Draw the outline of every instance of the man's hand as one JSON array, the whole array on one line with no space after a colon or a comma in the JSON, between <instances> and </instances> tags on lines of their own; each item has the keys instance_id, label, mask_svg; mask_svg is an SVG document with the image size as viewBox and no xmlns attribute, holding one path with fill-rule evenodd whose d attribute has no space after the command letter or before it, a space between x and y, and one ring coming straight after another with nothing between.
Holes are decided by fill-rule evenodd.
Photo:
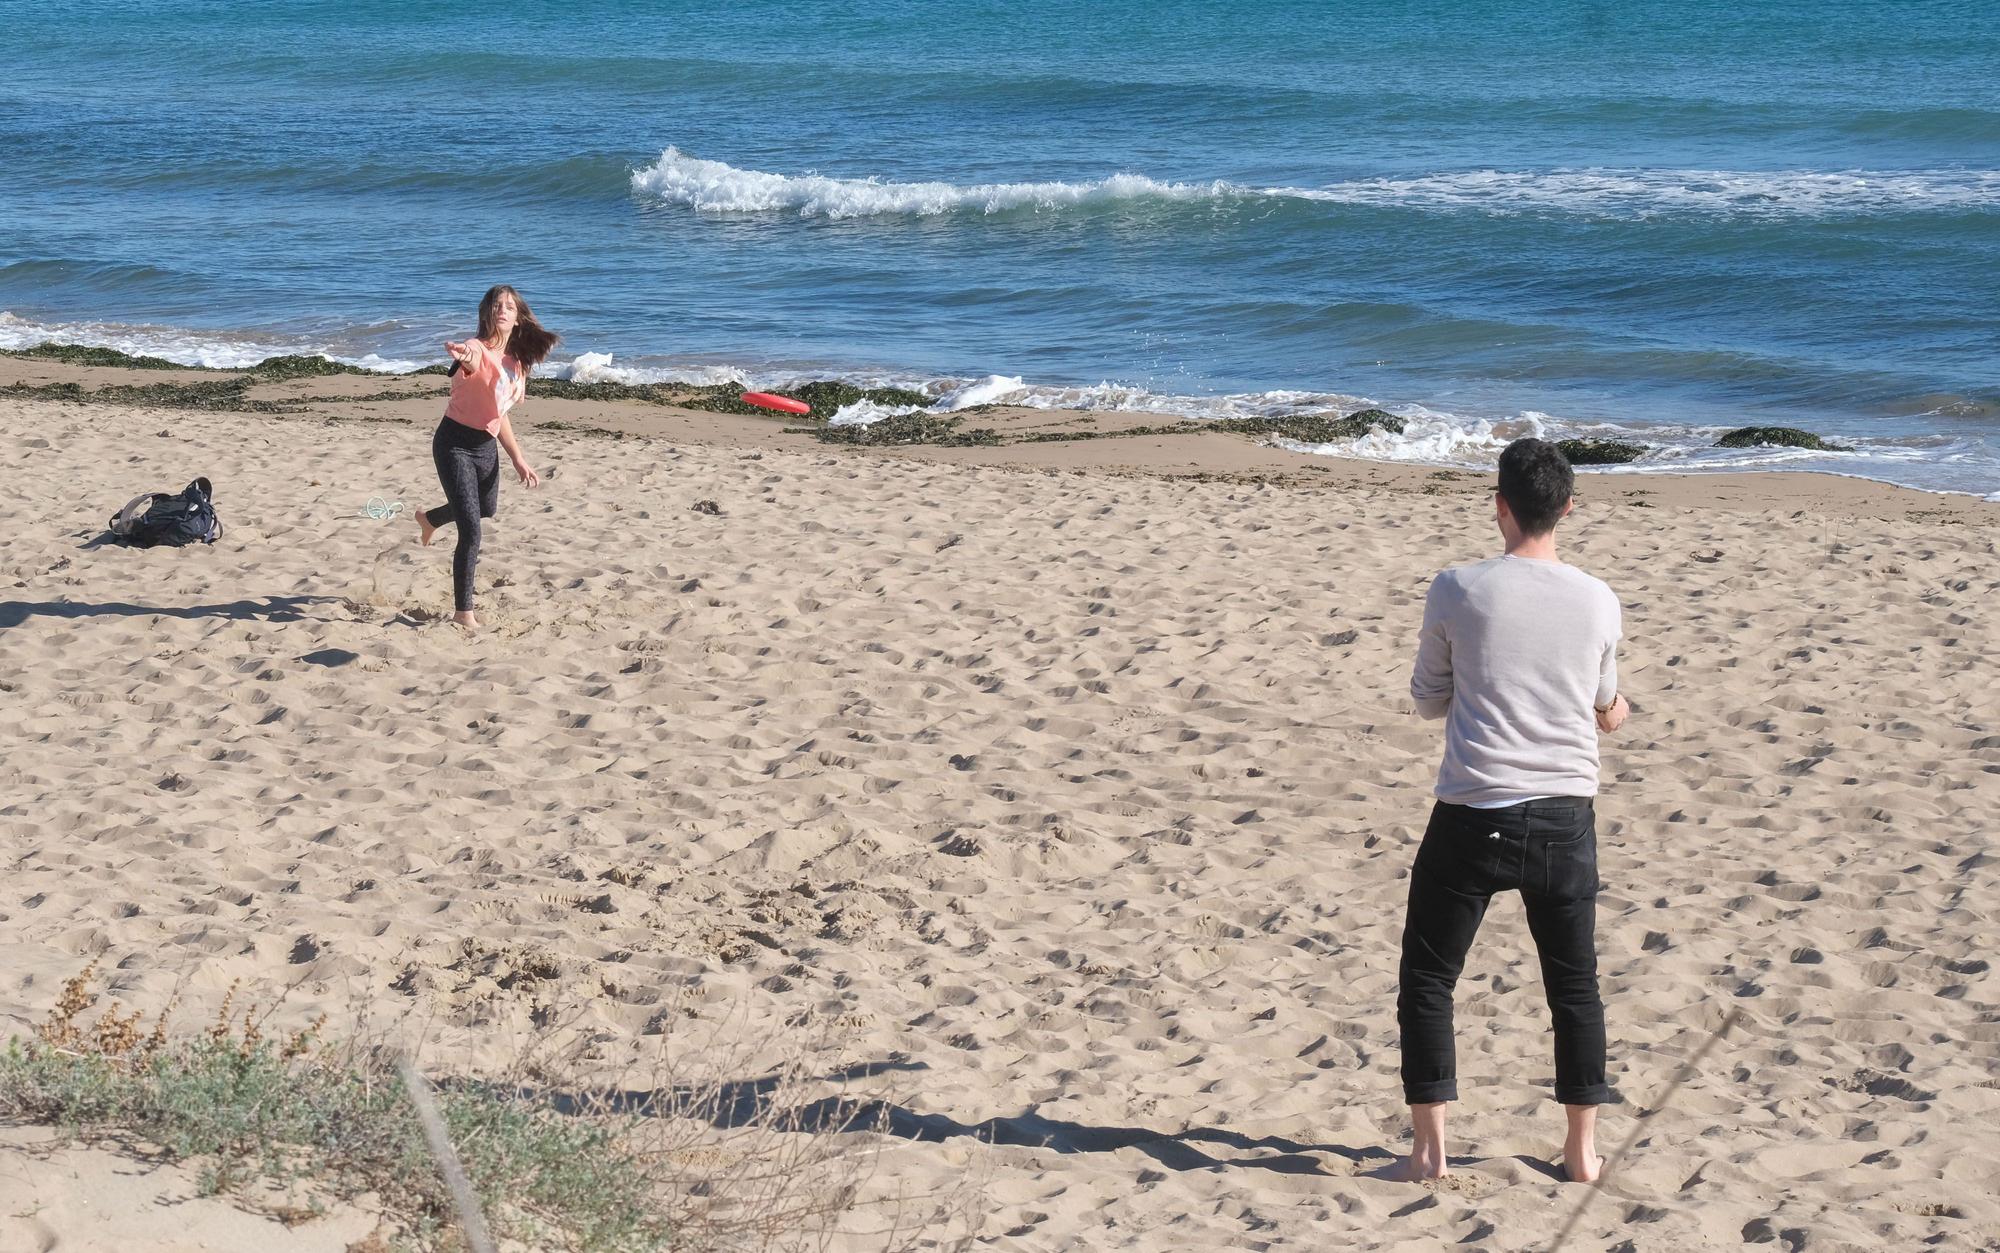
<instances>
[{"instance_id":1,"label":"man's hand","mask_svg":"<svg viewBox=\"0 0 2000 1253\"><path fill-rule=\"evenodd\" d=\"M1630 713L1630 707L1621 693L1607 709L1596 711L1596 725L1601 732L1609 733L1617 731L1626 720Z\"/></svg>"}]
</instances>

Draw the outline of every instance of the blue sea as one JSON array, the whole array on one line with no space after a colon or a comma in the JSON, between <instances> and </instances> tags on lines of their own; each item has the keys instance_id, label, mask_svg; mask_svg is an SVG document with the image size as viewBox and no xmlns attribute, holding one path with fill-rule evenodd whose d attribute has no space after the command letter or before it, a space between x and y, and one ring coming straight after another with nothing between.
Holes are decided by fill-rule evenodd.
<instances>
[{"instance_id":1,"label":"blue sea","mask_svg":"<svg viewBox=\"0 0 2000 1253\"><path fill-rule=\"evenodd\" d=\"M910 2L421 6L396 3L0 3L0 347L69 340L222 365L303 350L399 369L436 361L489 283L513 282L567 342L551 369L583 378L785 381L831 375L949 388L992 377L986 393L1025 403L1220 415L1386 407L1413 419L1407 434L1321 452L1478 466L1513 434L1629 436L1661 447L1633 470L1821 469L1982 496L2000 491L2000 4L1761 0L1579 3ZM1707 448L1719 431L1747 424L1802 426L1855 445L1849 454Z\"/></svg>"}]
</instances>

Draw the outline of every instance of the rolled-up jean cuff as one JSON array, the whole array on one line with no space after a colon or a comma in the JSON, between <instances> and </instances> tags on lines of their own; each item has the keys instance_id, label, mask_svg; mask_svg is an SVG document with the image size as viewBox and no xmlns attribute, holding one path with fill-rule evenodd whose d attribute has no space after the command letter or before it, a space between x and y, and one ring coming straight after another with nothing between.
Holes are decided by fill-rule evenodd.
<instances>
[{"instance_id":1,"label":"rolled-up jean cuff","mask_svg":"<svg viewBox=\"0 0 2000 1253\"><path fill-rule=\"evenodd\" d=\"M1611 1103L1612 1097L1608 1084L1597 1084L1570 1091L1558 1088L1554 1098L1560 1103L1567 1105L1601 1105Z\"/></svg>"},{"instance_id":2,"label":"rolled-up jean cuff","mask_svg":"<svg viewBox=\"0 0 2000 1253\"><path fill-rule=\"evenodd\" d=\"M1406 1085L1404 1089L1406 1105L1416 1105L1454 1101L1458 1099L1458 1091L1455 1081L1443 1081L1412 1086Z\"/></svg>"}]
</instances>

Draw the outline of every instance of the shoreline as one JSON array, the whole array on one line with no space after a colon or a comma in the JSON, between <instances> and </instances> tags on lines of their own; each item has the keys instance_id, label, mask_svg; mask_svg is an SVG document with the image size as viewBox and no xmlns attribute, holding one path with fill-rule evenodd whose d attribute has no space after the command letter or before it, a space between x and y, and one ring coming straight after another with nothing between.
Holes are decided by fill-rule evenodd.
<instances>
[{"instance_id":1,"label":"shoreline","mask_svg":"<svg viewBox=\"0 0 2000 1253\"><path fill-rule=\"evenodd\" d=\"M795 447L836 453L1050 473L1076 472L1260 482L1291 488L1370 486L1434 495L1487 489L1493 477L1490 470L1297 452L1258 437L1200 429L1200 420L1166 419L1179 429L1162 429L1162 414L984 405L944 416L958 431L992 432L993 443L856 446L823 443L788 415L717 411L659 400L660 395L694 400L719 389L671 385L572 384L536 377L516 419L523 435L538 429L746 448ZM245 381L249 387L213 407L204 396L159 407L161 412L194 409L337 421L432 422L449 388L437 372L393 374L337 365L338 373L305 373L264 380L257 369L225 370L174 364L87 364L0 351L0 399L59 404L107 404L91 395L107 388L141 389ZM1811 470L1601 472L1579 469L1578 496L1654 507L1752 509L1791 507L1837 515L1892 517L1929 513L1941 521L2000 518L2000 501L1970 493L1908 487L1853 475ZM116 408L145 409L143 399L120 399ZM115 350L83 350L121 358Z\"/></svg>"}]
</instances>

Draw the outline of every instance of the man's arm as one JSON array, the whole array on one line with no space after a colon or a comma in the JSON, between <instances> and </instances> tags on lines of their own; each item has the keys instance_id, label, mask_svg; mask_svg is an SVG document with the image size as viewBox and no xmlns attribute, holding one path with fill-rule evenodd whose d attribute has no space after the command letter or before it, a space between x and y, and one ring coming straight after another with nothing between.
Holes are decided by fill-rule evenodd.
<instances>
[{"instance_id":1,"label":"man's arm","mask_svg":"<svg viewBox=\"0 0 2000 1253\"><path fill-rule=\"evenodd\" d=\"M1444 620L1443 598L1440 594L1440 579L1434 579L1427 594L1417 656L1411 682L1411 694L1419 714L1426 719L1442 719L1448 711L1453 692L1450 643Z\"/></svg>"},{"instance_id":2,"label":"man's arm","mask_svg":"<svg viewBox=\"0 0 2000 1253\"><path fill-rule=\"evenodd\" d=\"M1618 681L1616 657L1617 646L1622 636L1622 611L1613 597L1611 637L1604 647L1600 663L1600 677L1593 704L1599 729L1607 733L1616 731L1629 713L1629 706L1618 693Z\"/></svg>"},{"instance_id":3,"label":"man's arm","mask_svg":"<svg viewBox=\"0 0 2000 1253\"><path fill-rule=\"evenodd\" d=\"M1605 646L1601 657L1599 681L1593 705L1601 710L1611 705L1618 694L1618 682L1616 658L1617 641L1615 638Z\"/></svg>"}]
</instances>

